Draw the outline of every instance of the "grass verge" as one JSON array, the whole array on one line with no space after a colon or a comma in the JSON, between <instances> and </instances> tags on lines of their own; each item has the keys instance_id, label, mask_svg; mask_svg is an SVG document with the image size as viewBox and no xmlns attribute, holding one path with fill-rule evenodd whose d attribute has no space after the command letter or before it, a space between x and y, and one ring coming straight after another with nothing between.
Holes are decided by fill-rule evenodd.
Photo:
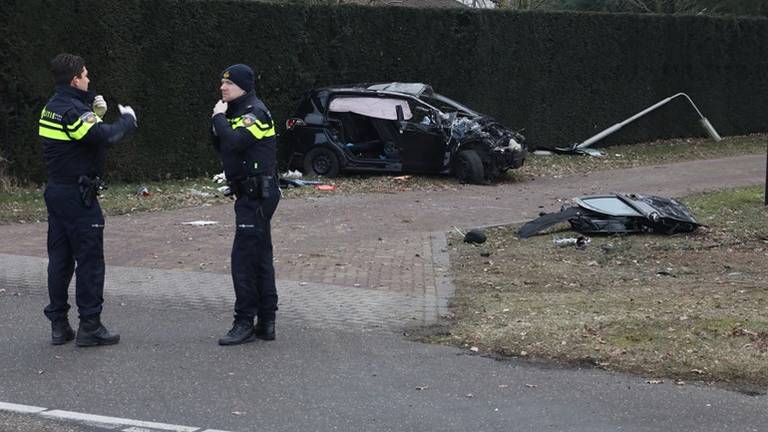
<instances>
[{"instance_id":1,"label":"grass verge","mask_svg":"<svg viewBox=\"0 0 768 432\"><path fill-rule=\"evenodd\" d=\"M99 201L105 214L110 215L128 214L136 212L151 211L157 211L227 202L228 198L224 197L217 191L213 182L204 179L178 180L159 182L150 182L142 184L122 184L110 185L107 190L103 191ZM0 192L0 223L24 223L45 221L47 217L42 188L17 187L7 192ZM148 195L142 194L141 190L146 187Z\"/></svg>"},{"instance_id":2,"label":"grass verge","mask_svg":"<svg viewBox=\"0 0 768 432\"><path fill-rule=\"evenodd\" d=\"M688 197L685 201L705 227L694 233L674 236L640 235L595 237L586 250L554 246L551 233L524 240L515 238L516 225L487 230L489 241L479 247L466 244L456 235L448 240L457 290L446 332L426 338L434 342L477 348L482 352L529 358L556 360L574 364L590 363L599 367L676 380L716 381L749 392L764 392L768 384L768 209L763 204L762 186ZM575 234L568 231L556 233L560 236Z\"/></svg>"}]
</instances>

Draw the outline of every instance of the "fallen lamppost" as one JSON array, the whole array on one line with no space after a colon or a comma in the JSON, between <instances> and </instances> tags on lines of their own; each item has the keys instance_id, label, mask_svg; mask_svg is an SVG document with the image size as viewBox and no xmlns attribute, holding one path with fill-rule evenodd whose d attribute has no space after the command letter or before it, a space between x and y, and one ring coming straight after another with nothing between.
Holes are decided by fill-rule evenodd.
<instances>
[{"instance_id":1,"label":"fallen lamppost","mask_svg":"<svg viewBox=\"0 0 768 432\"><path fill-rule=\"evenodd\" d=\"M717 142L723 140L718 133L706 117L701 112L688 95L684 93L678 93L659 102L632 116L623 121L608 128L580 143L565 147L556 147L555 151L561 153L588 154L594 156L603 156L603 152L588 147L594 143L621 129L624 126L639 118L664 105L676 98L682 96L686 98L700 117L699 121L702 126L710 137Z\"/></svg>"}]
</instances>

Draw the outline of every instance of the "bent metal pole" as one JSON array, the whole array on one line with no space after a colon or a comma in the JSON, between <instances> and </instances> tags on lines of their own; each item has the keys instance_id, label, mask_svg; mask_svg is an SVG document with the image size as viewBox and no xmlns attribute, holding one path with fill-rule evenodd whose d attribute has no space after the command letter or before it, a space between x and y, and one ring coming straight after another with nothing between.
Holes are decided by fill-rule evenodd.
<instances>
[{"instance_id":1,"label":"bent metal pole","mask_svg":"<svg viewBox=\"0 0 768 432\"><path fill-rule=\"evenodd\" d=\"M677 97L682 96L688 100L700 117L699 122L708 134L714 141L718 142L722 139L710 122L701 112L688 95L684 93L678 93L651 106L629 118L606 129L591 137L579 144L575 146L575 149L583 149L613 133L635 120L666 104Z\"/></svg>"}]
</instances>

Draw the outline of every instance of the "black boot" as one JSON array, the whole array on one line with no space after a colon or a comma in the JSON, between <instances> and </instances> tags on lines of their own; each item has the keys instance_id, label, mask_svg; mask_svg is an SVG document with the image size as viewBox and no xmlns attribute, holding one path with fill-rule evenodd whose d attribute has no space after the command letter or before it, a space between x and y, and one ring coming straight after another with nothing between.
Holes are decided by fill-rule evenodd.
<instances>
[{"instance_id":1,"label":"black boot","mask_svg":"<svg viewBox=\"0 0 768 432\"><path fill-rule=\"evenodd\" d=\"M93 315L86 317L81 317L76 339L77 346L83 347L105 345L111 345L119 343L120 338L119 334L110 333L102 324L100 320L100 315Z\"/></svg>"},{"instance_id":2,"label":"black boot","mask_svg":"<svg viewBox=\"0 0 768 432\"><path fill-rule=\"evenodd\" d=\"M52 338L51 343L54 345L61 345L74 339L75 337L75 333L70 324L67 318L65 318L54 321L51 322L52 334Z\"/></svg>"},{"instance_id":3,"label":"black boot","mask_svg":"<svg viewBox=\"0 0 768 432\"><path fill-rule=\"evenodd\" d=\"M223 337L218 340L219 345L236 345L254 341L256 337L254 333L254 327L252 322L242 321L235 321L231 330Z\"/></svg>"},{"instance_id":4,"label":"black boot","mask_svg":"<svg viewBox=\"0 0 768 432\"><path fill-rule=\"evenodd\" d=\"M265 319L258 319L257 324L255 328L255 334L259 339L266 340L275 340L275 320L273 319L269 320Z\"/></svg>"}]
</instances>

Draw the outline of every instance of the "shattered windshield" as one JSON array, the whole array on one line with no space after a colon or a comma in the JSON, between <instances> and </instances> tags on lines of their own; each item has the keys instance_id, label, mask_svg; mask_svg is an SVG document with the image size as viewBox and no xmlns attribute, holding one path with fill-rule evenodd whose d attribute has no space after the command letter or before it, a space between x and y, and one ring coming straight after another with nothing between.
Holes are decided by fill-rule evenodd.
<instances>
[{"instance_id":1,"label":"shattered windshield","mask_svg":"<svg viewBox=\"0 0 768 432\"><path fill-rule=\"evenodd\" d=\"M478 116L479 114L471 109L451 99L436 93L434 93L430 96L422 96L420 99L426 103L434 107L443 112L451 112L460 111L473 116Z\"/></svg>"}]
</instances>

